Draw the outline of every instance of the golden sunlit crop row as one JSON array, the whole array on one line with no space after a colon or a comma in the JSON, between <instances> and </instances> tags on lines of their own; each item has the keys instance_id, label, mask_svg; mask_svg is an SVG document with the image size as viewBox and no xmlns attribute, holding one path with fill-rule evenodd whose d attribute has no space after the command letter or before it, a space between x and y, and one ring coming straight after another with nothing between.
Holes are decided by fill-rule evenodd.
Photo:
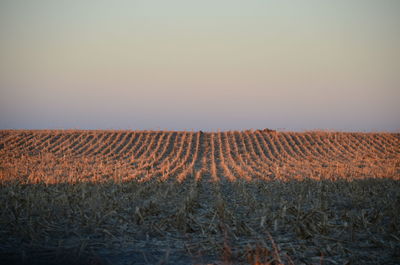
<instances>
[{"instance_id":1,"label":"golden sunlit crop row","mask_svg":"<svg viewBox=\"0 0 400 265\"><path fill-rule=\"evenodd\" d=\"M87 181L93 182L113 180L118 181L148 181L154 179L162 181L176 180L181 182L193 177L197 180L214 181L256 180L329 179L387 178L399 179L400 155L400 134L386 133L290 132L278 132L267 130L232 131L207 133L198 132L140 131L0 131L0 176L3 181L17 180L27 183L45 182L49 183Z\"/></svg>"}]
</instances>

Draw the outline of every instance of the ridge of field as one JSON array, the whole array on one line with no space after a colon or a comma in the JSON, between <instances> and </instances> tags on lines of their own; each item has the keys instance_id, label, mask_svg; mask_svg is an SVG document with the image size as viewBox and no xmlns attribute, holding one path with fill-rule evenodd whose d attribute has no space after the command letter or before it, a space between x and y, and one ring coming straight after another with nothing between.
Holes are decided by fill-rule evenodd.
<instances>
[{"instance_id":1,"label":"ridge of field","mask_svg":"<svg viewBox=\"0 0 400 265\"><path fill-rule=\"evenodd\" d=\"M90 131L70 130L26 131L2 130L0 134L0 177L2 181L19 180L28 183L46 182L47 183L89 181L95 182L112 180L123 181L176 180L181 182L191 178L198 180L215 181L256 180L327 179L390 178L399 179L400 155L400 133L355 133L333 132L279 132L268 130L256 130L216 132L156 131Z\"/></svg>"}]
</instances>

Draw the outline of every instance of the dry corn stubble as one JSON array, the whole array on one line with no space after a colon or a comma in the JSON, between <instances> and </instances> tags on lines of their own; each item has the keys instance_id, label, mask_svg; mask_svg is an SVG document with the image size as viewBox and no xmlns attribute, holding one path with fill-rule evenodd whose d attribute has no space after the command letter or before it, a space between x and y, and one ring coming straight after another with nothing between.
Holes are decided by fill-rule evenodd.
<instances>
[{"instance_id":1,"label":"dry corn stubble","mask_svg":"<svg viewBox=\"0 0 400 265\"><path fill-rule=\"evenodd\" d=\"M244 264L395 264L400 263L400 155L399 134L379 133L342 133L320 132L290 133L258 131L205 133L201 132L59 131L0 131L0 138L0 240L0 256L8 263L68 263L155 264L159 262L166 264L205 264L209 263Z\"/></svg>"}]
</instances>

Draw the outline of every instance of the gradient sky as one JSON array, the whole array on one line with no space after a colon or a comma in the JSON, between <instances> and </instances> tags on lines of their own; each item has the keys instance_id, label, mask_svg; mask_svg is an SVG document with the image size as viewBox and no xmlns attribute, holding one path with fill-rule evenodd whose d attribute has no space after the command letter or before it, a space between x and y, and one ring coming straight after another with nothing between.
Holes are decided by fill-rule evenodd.
<instances>
[{"instance_id":1,"label":"gradient sky","mask_svg":"<svg viewBox=\"0 0 400 265\"><path fill-rule=\"evenodd\" d=\"M398 130L400 125L400 0L275 1L261 0L204 0L200 1L180 0L101 1L77 0L70 1L40 0L30 1L0 0L0 129L22 128L33 129L57 128L108 129L142 129L203 130L265 128L296 130L327 129L351 131Z\"/></svg>"}]
</instances>

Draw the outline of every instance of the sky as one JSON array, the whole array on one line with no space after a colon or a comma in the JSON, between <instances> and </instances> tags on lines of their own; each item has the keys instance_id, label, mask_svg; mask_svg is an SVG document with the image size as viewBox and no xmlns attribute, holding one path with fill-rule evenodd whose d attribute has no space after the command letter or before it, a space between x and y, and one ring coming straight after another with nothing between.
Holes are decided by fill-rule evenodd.
<instances>
[{"instance_id":1,"label":"sky","mask_svg":"<svg viewBox=\"0 0 400 265\"><path fill-rule=\"evenodd\" d=\"M132 129L201 130L205 131L255 129L266 128L295 131L321 129L348 131L400 131L400 0L306 0L302 1L274 0L201 0L125 0L72 0L68 1L48 0L0 0L0 129Z\"/></svg>"}]
</instances>

